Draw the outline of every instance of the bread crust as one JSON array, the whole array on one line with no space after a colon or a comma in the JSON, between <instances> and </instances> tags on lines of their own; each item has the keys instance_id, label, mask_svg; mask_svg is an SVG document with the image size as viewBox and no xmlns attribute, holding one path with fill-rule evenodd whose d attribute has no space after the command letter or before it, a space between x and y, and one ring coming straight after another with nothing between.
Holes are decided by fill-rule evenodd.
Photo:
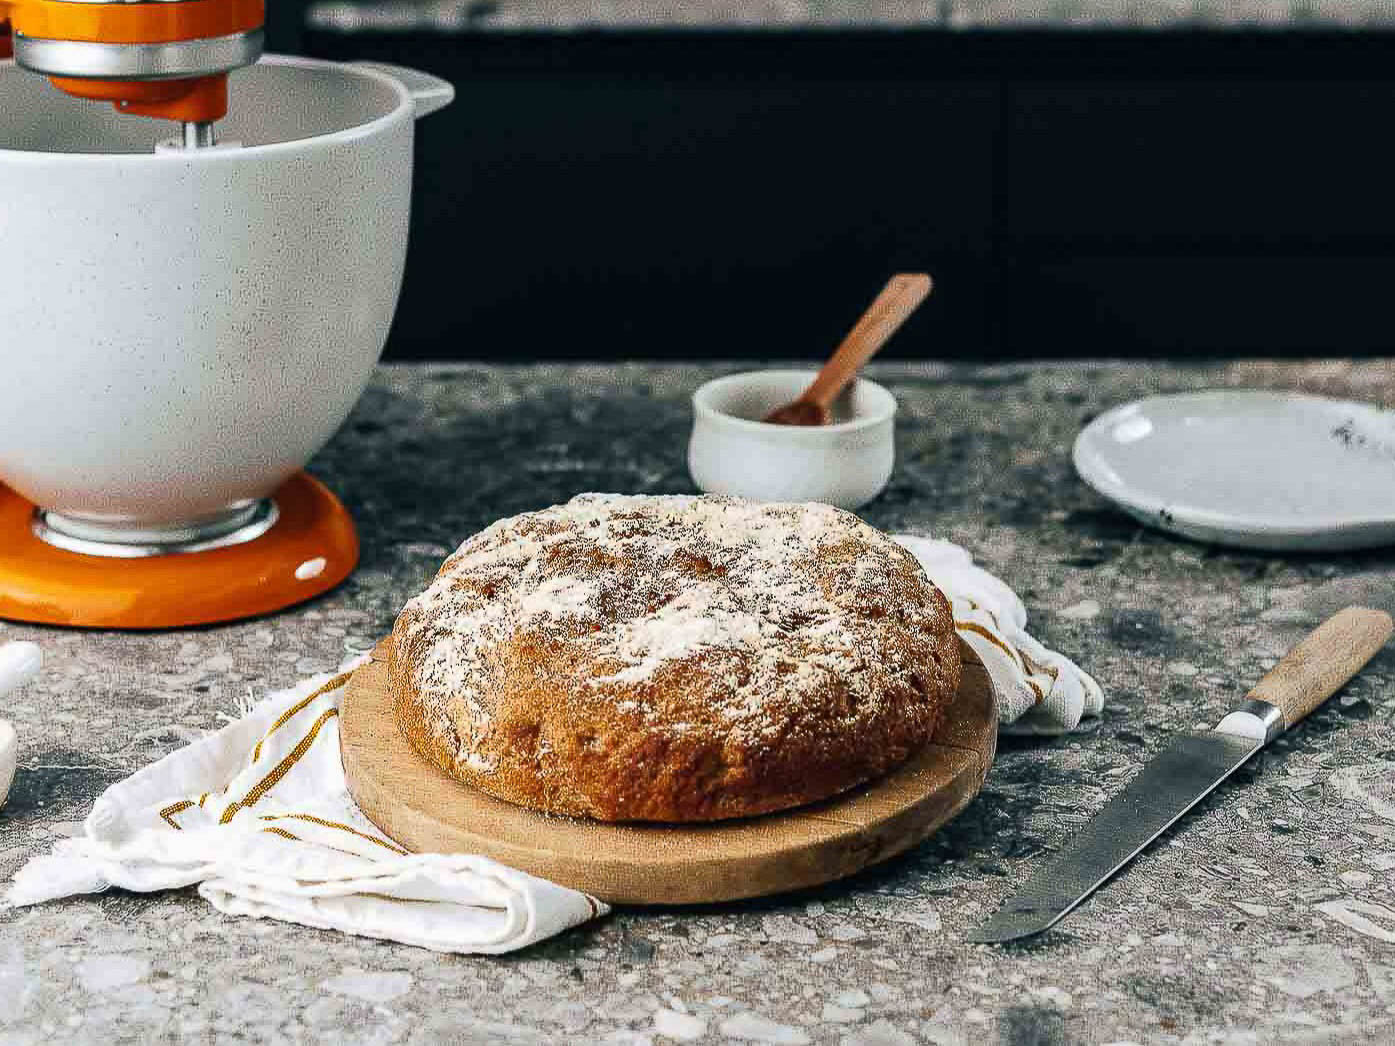
<instances>
[{"instance_id":1,"label":"bread crust","mask_svg":"<svg viewBox=\"0 0 1395 1046\"><path fill-rule=\"evenodd\" d=\"M960 682L959 650L949 605L910 553L851 514L823 505L761 505L730 498L581 496L564 505L503 520L463 543L423 594L408 603L395 624L388 680L397 723L418 753L460 780L501 799L545 812L613 821L706 821L760 814L820 800L887 772L929 741Z\"/></svg>"}]
</instances>

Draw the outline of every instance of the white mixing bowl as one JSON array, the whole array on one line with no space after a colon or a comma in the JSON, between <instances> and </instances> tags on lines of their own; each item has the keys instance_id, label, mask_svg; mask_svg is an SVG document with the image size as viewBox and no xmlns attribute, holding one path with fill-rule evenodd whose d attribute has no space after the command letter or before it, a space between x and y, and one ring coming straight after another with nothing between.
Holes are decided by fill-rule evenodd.
<instances>
[{"instance_id":1,"label":"white mixing bowl","mask_svg":"<svg viewBox=\"0 0 1395 1046\"><path fill-rule=\"evenodd\" d=\"M0 481L49 511L80 536L115 542L207 534L269 494L324 446L358 399L385 344L400 289L407 243L415 116L441 107L453 96L448 84L415 71L269 56L232 77L230 116L218 125L220 139L241 147L156 151L178 125L118 114L111 107L70 98L9 61L0 65Z\"/></svg>"}]
</instances>

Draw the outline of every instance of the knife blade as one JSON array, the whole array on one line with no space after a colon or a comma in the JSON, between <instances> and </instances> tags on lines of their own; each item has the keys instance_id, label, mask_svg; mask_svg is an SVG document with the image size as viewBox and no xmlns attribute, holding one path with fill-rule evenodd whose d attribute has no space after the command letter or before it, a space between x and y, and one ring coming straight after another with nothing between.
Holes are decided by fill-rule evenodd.
<instances>
[{"instance_id":1,"label":"knife blade","mask_svg":"<svg viewBox=\"0 0 1395 1046\"><path fill-rule=\"evenodd\" d=\"M1347 682L1384 646L1395 626L1387 612L1350 606L1334 615L1301 641L1250 691L1245 702L1209 731L1184 734L1146 765L1058 855L1036 871L1018 892L987 923L967 935L972 942L1002 943L1036 935L1052 927L1261 749L1324 702Z\"/></svg>"}]
</instances>

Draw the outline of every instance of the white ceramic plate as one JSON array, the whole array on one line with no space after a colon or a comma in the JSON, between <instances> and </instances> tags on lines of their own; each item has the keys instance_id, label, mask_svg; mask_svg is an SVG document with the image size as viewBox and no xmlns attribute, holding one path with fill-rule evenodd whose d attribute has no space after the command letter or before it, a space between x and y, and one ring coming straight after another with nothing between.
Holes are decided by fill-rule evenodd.
<instances>
[{"instance_id":1,"label":"white ceramic plate","mask_svg":"<svg viewBox=\"0 0 1395 1046\"><path fill-rule=\"evenodd\" d=\"M1286 392L1227 390L1146 398L1115 408L1092 421L1077 437L1072 458L1079 475L1095 490L1144 523L1202 541L1265 550L1334 550L1364 548L1395 542L1395 413L1360 403Z\"/></svg>"}]
</instances>

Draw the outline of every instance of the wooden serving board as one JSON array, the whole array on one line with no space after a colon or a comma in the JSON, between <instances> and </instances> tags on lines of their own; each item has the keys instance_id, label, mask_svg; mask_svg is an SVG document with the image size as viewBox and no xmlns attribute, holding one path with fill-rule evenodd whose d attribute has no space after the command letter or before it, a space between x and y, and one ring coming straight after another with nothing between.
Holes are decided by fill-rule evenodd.
<instances>
[{"instance_id":1,"label":"wooden serving board","mask_svg":"<svg viewBox=\"0 0 1395 1046\"><path fill-rule=\"evenodd\" d=\"M910 848L954 817L979 791L995 753L997 732L995 696L987 671L962 641L963 682L931 744L889 775L823 802L760 817L696 825L609 824L542 814L492 797L455 780L417 755L396 725L386 684L390 642L385 640L347 685L341 711L341 747L348 788L365 815L385 833L414 852L475 853L617 904L677 905L735 900L812 886L844 877Z\"/></svg>"}]
</instances>

